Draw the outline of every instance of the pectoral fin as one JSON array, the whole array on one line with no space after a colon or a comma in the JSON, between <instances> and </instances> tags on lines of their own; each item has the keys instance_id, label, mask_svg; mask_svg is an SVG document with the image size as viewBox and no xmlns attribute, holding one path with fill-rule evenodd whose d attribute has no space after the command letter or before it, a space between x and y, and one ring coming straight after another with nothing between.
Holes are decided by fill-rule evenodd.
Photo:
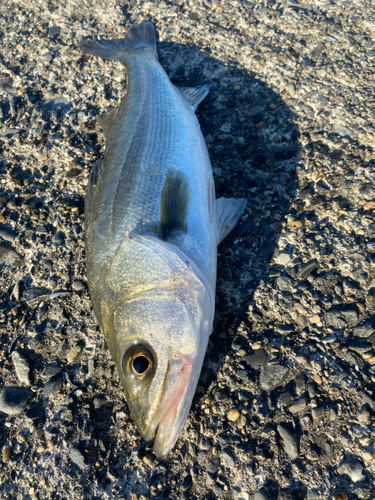
<instances>
[{"instance_id":1,"label":"pectoral fin","mask_svg":"<svg viewBox=\"0 0 375 500\"><path fill-rule=\"evenodd\" d=\"M187 214L189 202L191 198L189 183L188 179L185 174L177 170L170 170L166 176L162 192L161 203L161 212L160 216L163 239L167 240L177 233L181 232L186 233L187 231Z\"/></svg>"},{"instance_id":2,"label":"pectoral fin","mask_svg":"<svg viewBox=\"0 0 375 500\"><path fill-rule=\"evenodd\" d=\"M240 199L235 199L219 198L216 202L216 218L217 240L218 245L230 232L234 228L245 209L248 200L244 198Z\"/></svg>"}]
</instances>

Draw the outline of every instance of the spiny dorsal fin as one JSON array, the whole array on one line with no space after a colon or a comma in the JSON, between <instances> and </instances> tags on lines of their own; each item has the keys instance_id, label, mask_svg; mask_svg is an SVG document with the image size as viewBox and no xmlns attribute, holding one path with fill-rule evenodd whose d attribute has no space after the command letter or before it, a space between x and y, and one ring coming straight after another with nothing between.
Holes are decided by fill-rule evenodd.
<instances>
[{"instance_id":1,"label":"spiny dorsal fin","mask_svg":"<svg viewBox=\"0 0 375 500\"><path fill-rule=\"evenodd\" d=\"M200 103L201 103L208 93L210 88L209 85L202 85L204 86L192 87L177 87L178 89L188 101L195 111Z\"/></svg>"},{"instance_id":2,"label":"spiny dorsal fin","mask_svg":"<svg viewBox=\"0 0 375 500\"><path fill-rule=\"evenodd\" d=\"M84 201L85 209L85 215L87 216L89 212L93 197L95 189L96 188L99 176L102 166L102 160L97 160L93 165L90 172L89 180L86 191L85 202Z\"/></svg>"},{"instance_id":3,"label":"spiny dorsal fin","mask_svg":"<svg viewBox=\"0 0 375 500\"><path fill-rule=\"evenodd\" d=\"M108 112L102 114L97 117L97 121L101 127L103 131L103 134L106 136L111 125L113 121L117 114L118 108L114 108Z\"/></svg>"},{"instance_id":4,"label":"spiny dorsal fin","mask_svg":"<svg viewBox=\"0 0 375 500\"><path fill-rule=\"evenodd\" d=\"M189 202L191 198L189 183L188 179L185 174L177 170L170 170L166 176L162 192L161 203L161 213L160 217L163 237L164 240L170 239L173 234L182 232L187 233L187 214Z\"/></svg>"},{"instance_id":5,"label":"spiny dorsal fin","mask_svg":"<svg viewBox=\"0 0 375 500\"><path fill-rule=\"evenodd\" d=\"M232 199L223 198L219 198L216 202L216 219L217 241L218 245L230 232L235 226L239 218L243 213L245 209L247 202L247 198L238 199L230 198Z\"/></svg>"}]
</instances>

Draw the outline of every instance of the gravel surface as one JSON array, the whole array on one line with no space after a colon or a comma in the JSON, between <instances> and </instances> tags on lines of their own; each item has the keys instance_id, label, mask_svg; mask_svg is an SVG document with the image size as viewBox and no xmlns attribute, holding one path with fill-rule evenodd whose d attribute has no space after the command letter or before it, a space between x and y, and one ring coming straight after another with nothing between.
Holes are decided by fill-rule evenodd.
<instances>
[{"instance_id":1,"label":"gravel surface","mask_svg":"<svg viewBox=\"0 0 375 500\"><path fill-rule=\"evenodd\" d=\"M170 1L2 0L0 7L0 260L1 271L0 332L2 348L0 354L0 497L8 500L68 500L225 499L232 500L375 499L375 462L375 229L374 74L375 0L359 0ZM177 445L166 461L157 460L132 423L114 366L92 313L86 284L83 229L83 200L90 167L103 156L105 142L95 117L117 105L127 88L123 66L80 54L76 43L84 36L121 37L133 22L152 20L158 29L160 60L173 82L185 86L210 84L211 91L197 112L212 160L218 196L249 198L246 212L236 230L219 247L217 299L214 329L191 412Z\"/></svg>"}]
</instances>

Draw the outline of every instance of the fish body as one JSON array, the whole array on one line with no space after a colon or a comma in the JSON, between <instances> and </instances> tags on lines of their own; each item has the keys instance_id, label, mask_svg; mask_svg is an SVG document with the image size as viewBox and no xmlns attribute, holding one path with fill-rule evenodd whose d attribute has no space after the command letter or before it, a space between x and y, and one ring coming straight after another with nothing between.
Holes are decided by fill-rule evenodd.
<instances>
[{"instance_id":1,"label":"fish body","mask_svg":"<svg viewBox=\"0 0 375 500\"><path fill-rule=\"evenodd\" d=\"M123 40L97 41L84 40L81 44L83 51L106 58L118 60L126 66L128 81L127 91L117 110L101 118L101 123L106 136L106 149L102 164L93 166L85 200L85 233L88 282L95 315L103 331L118 371L132 416L145 439L151 439L157 430L153 451L160 457L165 457L177 440L188 414L197 384L213 323L216 279L217 245L234 226L245 207L246 200L216 200L212 170L206 146L194 109L209 91L207 87L180 90L173 85L157 60L155 31L151 22L132 26Z\"/></svg>"}]
</instances>

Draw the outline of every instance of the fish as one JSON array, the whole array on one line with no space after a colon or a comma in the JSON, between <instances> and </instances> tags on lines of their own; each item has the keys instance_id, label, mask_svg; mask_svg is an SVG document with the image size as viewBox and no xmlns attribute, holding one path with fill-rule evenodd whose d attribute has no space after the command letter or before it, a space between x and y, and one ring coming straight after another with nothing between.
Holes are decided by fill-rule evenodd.
<instances>
[{"instance_id":1,"label":"fish","mask_svg":"<svg viewBox=\"0 0 375 500\"><path fill-rule=\"evenodd\" d=\"M88 284L93 309L117 369L131 415L143 438L148 441L154 438L153 451L161 459L166 457L177 441L188 415L197 386L214 320L217 256L217 246L233 228L245 210L246 199L216 199L212 169L206 145L195 112L196 108L208 93L209 86L176 88L158 61L155 26L151 22L144 22L130 27L123 39L93 40L84 39L79 43L83 52L106 59L117 60L125 66L127 74L126 92L117 109L98 117L107 143L103 160L92 166L85 198L85 244Z\"/></svg>"}]
</instances>

